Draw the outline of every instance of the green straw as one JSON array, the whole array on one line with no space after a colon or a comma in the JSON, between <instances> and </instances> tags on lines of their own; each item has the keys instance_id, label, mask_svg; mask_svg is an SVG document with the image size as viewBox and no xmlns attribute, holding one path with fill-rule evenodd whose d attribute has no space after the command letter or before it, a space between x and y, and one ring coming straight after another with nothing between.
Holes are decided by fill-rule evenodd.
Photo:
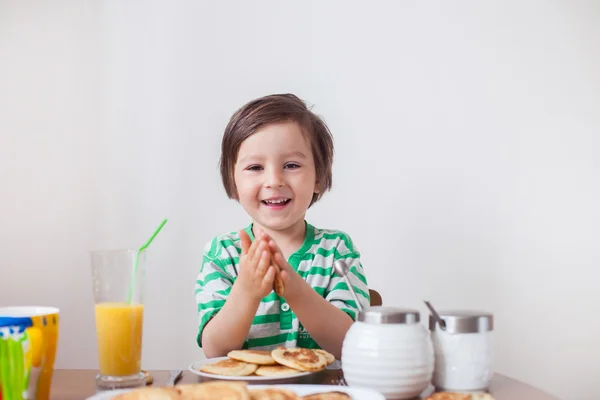
<instances>
[{"instance_id":1,"label":"green straw","mask_svg":"<svg viewBox=\"0 0 600 400\"><path fill-rule=\"evenodd\" d=\"M132 276L129 287L128 299L127 304L131 304L132 296L135 284L135 277L137 273L139 258L140 253L146 249L151 243L167 222L165 218L149 239L144 245L140 247L136 255L135 260Z\"/></svg>"}]
</instances>

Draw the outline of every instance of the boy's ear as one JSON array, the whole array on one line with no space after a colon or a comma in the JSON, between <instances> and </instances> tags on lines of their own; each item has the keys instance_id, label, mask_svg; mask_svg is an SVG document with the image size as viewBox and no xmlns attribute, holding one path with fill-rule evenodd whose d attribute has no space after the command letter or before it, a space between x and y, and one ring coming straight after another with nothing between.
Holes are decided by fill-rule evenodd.
<instances>
[{"instance_id":1,"label":"boy's ear","mask_svg":"<svg viewBox=\"0 0 600 400\"><path fill-rule=\"evenodd\" d=\"M316 180L315 185L313 191L313 193L320 193L321 191L321 186L318 180L317 182Z\"/></svg>"}]
</instances>

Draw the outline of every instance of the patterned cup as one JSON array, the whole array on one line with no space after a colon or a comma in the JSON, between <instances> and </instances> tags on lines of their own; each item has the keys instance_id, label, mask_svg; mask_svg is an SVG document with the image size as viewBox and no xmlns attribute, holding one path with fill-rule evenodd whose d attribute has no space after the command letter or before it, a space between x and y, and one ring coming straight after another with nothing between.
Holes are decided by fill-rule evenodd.
<instances>
[{"instance_id":1,"label":"patterned cup","mask_svg":"<svg viewBox=\"0 0 600 400\"><path fill-rule=\"evenodd\" d=\"M0 307L0 400L47 400L50 396L50 388L53 372L59 329L59 309L52 307Z\"/></svg>"}]
</instances>

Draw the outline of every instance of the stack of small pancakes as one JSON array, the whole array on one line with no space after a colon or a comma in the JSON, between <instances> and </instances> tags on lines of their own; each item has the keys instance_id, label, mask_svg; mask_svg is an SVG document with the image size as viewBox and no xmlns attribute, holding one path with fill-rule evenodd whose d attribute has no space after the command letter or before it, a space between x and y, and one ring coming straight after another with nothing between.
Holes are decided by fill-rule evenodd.
<instances>
[{"instance_id":1,"label":"stack of small pancakes","mask_svg":"<svg viewBox=\"0 0 600 400\"><path fill-rule=\"evenodd\" d=\"M341 392L334 391L325 393L321 393L300 397L290 390L275 387L271 388L249 389L246 382L234 382L214 381L205 383L181 385L169 387L143 388L124 393L113 398L112 400L350 400L351 398L348 394Z\"/></svg>"},{"instance_id":2,"label":"stack of small pancakes","mask_svg":"<svg viewBox=\"0 0 600 400\"><path fill-rule=\"evenodd\" d=\"M333 355L324 350L318 349L292 348L284 348L280 347L272 351L252 350L236 350L228 353L228 358L211 364L205 364L199 370L203 372L217 375L232 376L246 376L255 375L267 377L279 377L288 375L292 376L304 372L315 372L323 370L328 365L334 362L335 359Z\"/></svg>"}]
</instances>

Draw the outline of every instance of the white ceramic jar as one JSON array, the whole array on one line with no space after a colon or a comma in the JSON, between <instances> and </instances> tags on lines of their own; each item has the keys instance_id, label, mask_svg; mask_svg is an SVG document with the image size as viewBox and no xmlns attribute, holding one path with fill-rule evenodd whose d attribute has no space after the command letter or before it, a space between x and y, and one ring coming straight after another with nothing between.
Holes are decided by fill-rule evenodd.
<instances>
[{"instance_id":1,"label":"white ceramic jar","mask_svg":"<svg viewBox=\"0 0 600 400\"><path fill-rule=\"evenodd\" d=\"M410 399L416 397L428 387L433 374L433 347L427 330L420 322L420 313L416 310L385 307L370 307L359 313L357 320L348 331L343 343L341 360L344 377L350 386L371 388L380 392L388 399Z\"/></svg>"},{"instance_id":2,"label":"white ceramic jar","mask_svg":"<svg viewBox=\"0 0 600 400\"><path fill-rule=\"evenodd\" d=\"M435 354L435 365L433 377L433 383L436 388L441 390L470 392L471 391L484 391L488 389L493 373L493 352L492 345L493 315L485 312L467 311L444 311L438 313L446 325L442 328L431 314L429 318L429 327L432 334L432 338Z\"/></svg>"}]
</instances>

